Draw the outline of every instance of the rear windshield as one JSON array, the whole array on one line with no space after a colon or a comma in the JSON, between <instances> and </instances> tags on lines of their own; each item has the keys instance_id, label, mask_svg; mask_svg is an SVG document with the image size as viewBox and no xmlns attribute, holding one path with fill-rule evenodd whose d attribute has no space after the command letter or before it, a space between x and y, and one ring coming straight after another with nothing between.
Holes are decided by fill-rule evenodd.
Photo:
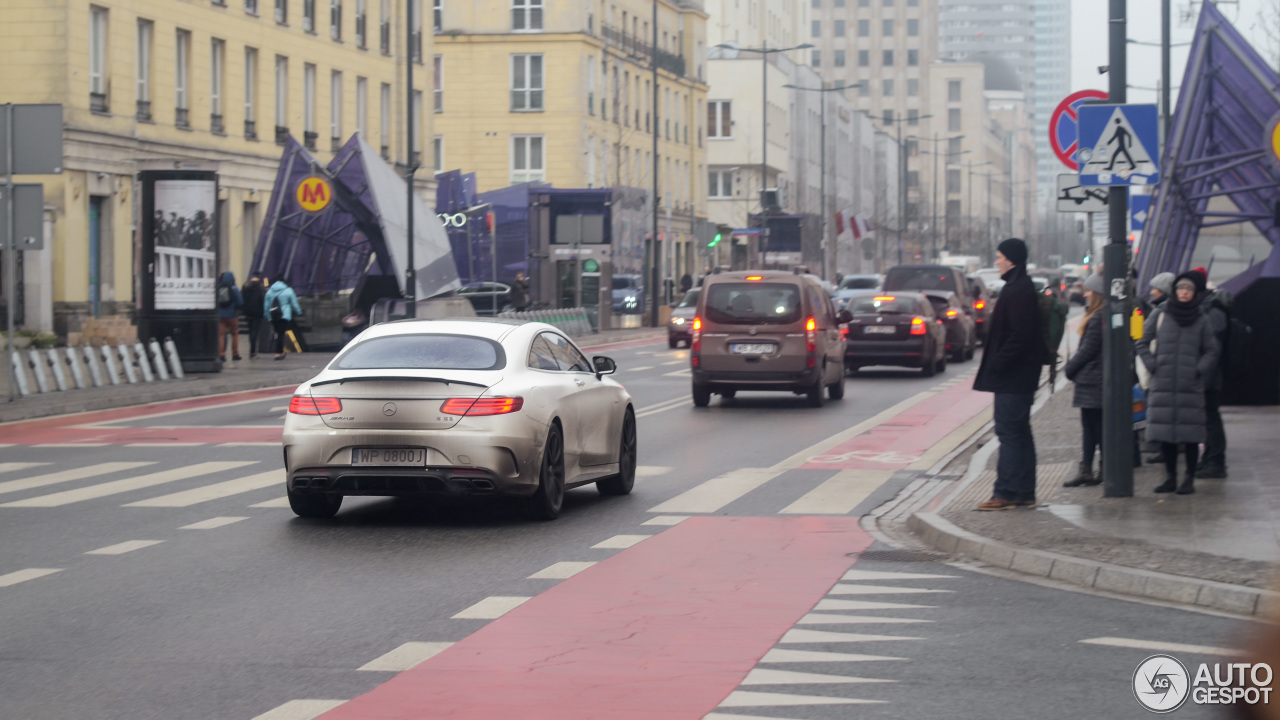
<instances>
[{"instance_id":1,"label":"rear windshield","mask_svg":"<svg viewBox=\"0 0 1280 720\"><path fill-rule=\"evenodd\" d=\"M633 289L637 286L637 282L635 278L624 276L616 276L612 278L612 289L617 290Z\"/></svg>"},{"instance_id":2,"label":"rear windshield","mask_svg":"<svg viewBox=\"0 0 1280 720\"><path fill-rule=\"evenodd\" d=\"M353 370L382 369L481 370L495 370L505 366L505 356L499 344L487 339L467 336L436 334L414 334L377 337L361 342L342 354L335 363L334 368Z\"/></svg>"},{"instance_id":3,"label":"rear windshield","mask_svg":"<svg viewBox=\"0 0 1280 720\"><path fill-rule=\"evenodd\" d=\"M693 288L687 292L677 306L681 308L692 307L696 307L700 292L700 288Z\"/></svg>"},{"instance_id":4,"label":"rear windshield","mask_svg":"<svg viewBox=\"0 0 1280 720\"><path fill-rule=\"evenodd\" d=\"M852 301L850 311L855 314L899 313L912 314L916 311L916 304L914 299L890 297L873 297L858 298Z\"/></svg>"},{"instance_id":5,"label":"rear windshield","mask_svg":"<svg viewBox=\"0 0 1280 720\"><path fill-rule=\"evenodd\" d=\"M791 324L799 321L802 313L801 295L797 286L789 283L772 283L745 282L741 283L716 283L707 290L706 315L709 322L724 324Z\"/></svg>"},{"instance_id":6,"label":"rear windshield","mask_svg":"<svg viewBox=\"0 0 1280 720\"><path fill-rule=\"evenodd\" d=\"M840 289L876 289L880 286L878 279L869 277L854 277L850 278L845 278L840 285Z\"/></svg>"},{"instance_id":7,"label":"rear windshield","mask_svg":"<svg viewBox=\"0 0 1280 720\"><path fill-rule=\"evenodd\" d=\"M943 290L956 291L956 285L951 271L942 269L920 268L892 268L887 273L884 284L885 290Z\"/></svg>"}]
</instances>

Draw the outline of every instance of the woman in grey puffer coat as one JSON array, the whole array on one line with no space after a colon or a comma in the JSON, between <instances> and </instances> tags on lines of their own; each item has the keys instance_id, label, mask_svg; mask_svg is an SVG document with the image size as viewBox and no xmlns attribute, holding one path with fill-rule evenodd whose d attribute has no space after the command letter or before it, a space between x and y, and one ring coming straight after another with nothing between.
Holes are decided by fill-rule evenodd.
<instances>
[{"instance_id":1,"label":"woman in grey puffer coat","mask_svg":"<svg viewBox=\"0 0 1280 720\"><path fill-rule=\"evenodd\" d=\"M1173 492L1189 494L1194 492L1194 481L1200 442L1205 441L1205 416L1204 381L1218 364L1219 348L1211 327L1199 306L1205 287L1203 276L1195 271L1177 276L1174 285L1174 295L1145 322L1143 339L1137 343L1137 353L1152 376L1147 399L1148 420L1147 439L1161 443L1167 471L1165 483L1155 489L1157 493ZM1176 468L1178 444L1184 446L1186 469L1182 485L1177 484Z\"/></svg>"},{"instance_id":2,"label":"woman in grey puffer coat","mask_svg":"<svg viewBox=\"0 0 1280 720\"><path fill-rule=\"evenodd\" d=\"M1093 486L1102 483L1101 470L1095 475L1092 469L1095 451L1101 449L1102 433L1102 374L1103 313L1105 281L1101 274L1095 273L1085 280L1086 312L1080 324L1080 342L1076 351L1064 366L1064 375L1075 384L1072 406L1080 409L1082 432L1082 459L1077 477L1064 482L1065 487Z\"/></svg>"}]
</instances>

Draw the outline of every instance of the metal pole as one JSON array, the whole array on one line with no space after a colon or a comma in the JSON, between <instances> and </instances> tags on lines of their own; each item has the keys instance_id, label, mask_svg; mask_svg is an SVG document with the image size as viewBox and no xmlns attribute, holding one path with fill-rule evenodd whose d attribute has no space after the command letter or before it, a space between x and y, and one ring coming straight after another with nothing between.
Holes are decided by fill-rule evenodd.
<instances>
[{"instance_id":1,"label":"metal pole","mask_svg":"<svg viewBox=\"0 0 1280 720\"><path fill-rule=\"evenodd\" d=\"M660 252L658 221L659 183L659 154L658 150L660 133L659 128L659 83L657 54L658 50L658 0L654 0L652 8L653 34L651 52L651 68L653 87L653 127L652 150L653 155L652 202L652 240L650 250L645 256L646 268L645 282L650 286L646 295L651 304L650 317L650 325L656 328L658 324L657 295L657 263Z\"/></svg>"},{"instance_id":2,"label":"metal pole","mask_svg":"<svg viewBox=\"0 0 1280 720\"><path fill-rule=\"evenodd\" d=\"M1161 138L1163 140L1167 139L1170 127L1171 117L1170 97L1171 87L1171 55L1171 0L1162 0L1161 7L1161 24L1162 30L1161 53L1161 82L1160 113L1163 124Z\"/></svg>"},{"instance_id":3,"label":"metal pole","mask_svg":"<svg viewBox=\"0 0 1280 720\"><path fill-rule=\"evenodd\" d=\"M9 103L5 105L6 121L6 136L3 140L7 149L5 201L8 219L5 231L6 239L5 246L6 256L5 271L7 326L7 338L5 363L8 375L8 398L11 403L15 398L15 380L12 358L14 351L14 309L16 302L16 244L14 236L16 232L13 175L13 160L14 150L13 135L14 105Z\"/></svg>"},{"instance_id":4,"label":"metal pole","mask_svg":"<svg viewBox=\"0 0 1280 720\"><path fill-rule=\"evenodd\" d=\"M966 234L970 246L968 250L972 250L973 241L972 226L973 221L972 212L973 189L972 182L972 170L976 166L970 163L967 167L967 174L968 178L966 192L967 190L966 205Z\"/></svg>"},{"instance_id":5,"label":"metal pole","mask_svg":"<svg viewBox=\"0 0 1280 720\"><path fill-rule=\"evenodd\" d=\"M822 247L823 255L823 277L830 281L833 277L829 261L829 242L827 228L826 183L825 118L826 96L825 92L820 92L819 97L821 102L820 111L820 203Z\"/></svg>"},{"instance_id":6,"label":"metal pole","mask_svg":"<svg viewBox=\"0 0 1280 720\"><path fill-rule=\"evenodd\" d=\"M761 231L757 241L761 253L767 252L768 214L764 201L767 184L767 89L768 47L766 41L761 52L762 62L762 150L761 173L761 190L760 194L761 208L760 214L761 220ZM751 259L749 255L748 260L748 269L751 269Z\"/></svg>"},{"instance_id":7,"label":"metal pole","mask_svg":"<svg viewBox=\"0 0 1280 720\"><path fill-rule=\"evenodd\" d=\"M992 177L994 173L986 173L987 181L987 192L986 196L987 212L986 225L984 233L986 237L986 244L989 249L992 244L991 209L992 204L991 183Z\"/></svg>"},{"instance_id":8,"label":"metal pole","mask_svg":"<svg viewBox=\"0 0 1280 720\"><path fill-rule=\"evenodd\" d=\"M938 215L937 211L938 179L938 134L935 130L932 147L934 159L933 180L932 216L931 249L931 258L927 261L932 262L937 259L939 255L937 246L938 234Z\"/></svg>"},{"instance_id":9,"label":"metal pole","mask_svg":"<svg viewBox=\"0 0 1280 720\"><path fill-rule=\"evenodd\" d=\"M1128 282L1126 235L1127 225L1128 187L1112 186L1109 199L1109 241L1104 249L1105 277L1109 295L1105 306L1109 322L1104 322L1103 365L1103 448L1102 465L1105 497L1131 497L1133 493L1132 418L1132 343L1128 333L1129 300L1126 290ZM1126 103L1127 68L1126 63L1126 0L1110 0L1109 104Z\"/></svg>"},{"instance_id":10,"label":"metal pole","mask_svg":"<svg viewBox=\"0 0 1280 720\"><path fill-rule=\"evenodd\" d=\"M902 118L896 118L897 130L898 168L899 192L899 215L897 261L899 266L903 264L903 237L906 230L905 210L906 200L906 158L902 142Z\"/></svg>"},{"instance_id":11,"label":"metal pole","mask_svg":"<svg viewBox=\"0 0 1280 720\"><path fill-rule=\"evenodd\" d=\"M416 0L406 0L407 25L406 30L407 43L406 52L406 110L407 124L406 128L407 146L406 191L406 224L407 266L405 270L405 293L408 317L416 318L416 279L414 254L415 244L414 211L414 178L417 166L414 148L414 93L413 84L414 42L413 6Z\"/></svg>"}]
</instances>

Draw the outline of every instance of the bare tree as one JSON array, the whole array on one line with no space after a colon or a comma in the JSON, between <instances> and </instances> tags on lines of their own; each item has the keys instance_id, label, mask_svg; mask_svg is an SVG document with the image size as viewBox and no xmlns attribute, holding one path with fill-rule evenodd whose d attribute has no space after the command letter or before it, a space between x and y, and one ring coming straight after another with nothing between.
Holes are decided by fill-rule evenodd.
<instances>
[{"instance_id":1,"label":"bare tree","mask_svg":"<svg viewBox=\"0 0 1280 720\"><path fill-rule=\"evenodd\" d=\"M1256 32L1263 39L1264 45L1260 49L1263 55L1275 66L1280 68L1280 0L1263 0L1250 29Z\"/></svg>"}]
</instances>

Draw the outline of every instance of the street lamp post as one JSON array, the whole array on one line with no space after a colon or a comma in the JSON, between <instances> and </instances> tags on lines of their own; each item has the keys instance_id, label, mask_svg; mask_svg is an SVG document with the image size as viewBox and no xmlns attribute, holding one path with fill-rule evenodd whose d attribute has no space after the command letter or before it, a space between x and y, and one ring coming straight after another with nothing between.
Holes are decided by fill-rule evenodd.
<instances>
[{"instance_id":1,"label":"street lamp post","mask_svg":"<svg viewBox=\"0 0 1280 720\"><path fill-rule=\"evenodd\" d=\"M961 163L968 168L968 180L966 190L967 194L966 213L966 222L967 226L966 235L971 249L973 245L973 235L972 228L973 224L972 213L973 187L972 184L973 168L980 167L990 164L990 161L984 161L980 163Z\"/></svg>"},{"instance_id":2,"label":"street lamp post","mask_svg":"<svg viewBox=\"0 0 1280 720\"><path fill-rule=\"evenodd\" d=\"M943 140L951 141L965 138L963 134L940 139L935 131L933 138L920 138L910 135L908 139L926 140L932 142L932 151L921 151L934 155L932 209L931 232L931 254L934 259L938 254L937 242L938 236L937 190L938 186L938 159L937 144ZM956 153L946 153L947 156L964 154L967 150Z\"/></svg>"},{"instance_id":3,"label":"street lamp post","mask_svg":"<svg viewBox=\"0 0 1280 720\"><path fill-rule=\"evenodd\" d=\"M408 318L416 318L416 279L414 251L415 247L414 208L414 178L418 164L414 148L415 141L414 130L414 101L413 64L415 60L414 1L410 0L406 5L407 24L406 71L406 143L407 149L406 186L406 204L407 266L405 270L405 292Z\"/></svg>"},{"instance_id":4,"label":"street lamp post","mask_svg":"<svg viewBox=\"0 0 1280 720\"><path fill-rule=\"evenodd\" d=\"M789 84L783 86L789 89L821 93L820 122L820 200L821 232L823 256L823 270L822 275L824 279L830 279L834 276L832 272L834 265L831 251L833 244L829 241L827 229L826 184L827 171L826 164L825 124L826 92L836 92L861 87L863 83L856 83L851 85L841 85L829 88L807 88Z\"/></svg>"},{"instance_id":5,"label":"street lamp post","mask_svg":"<svg viewBox=\"0 0 1280 720\"><path fill-rule=\"evenodd\" d=\"M781 48L769 48L766 43L765 47L759 48L742 48L730 43L723 43L716 46L718 48L742 52L752 52L760 54L762 61L762 147L760 200L761 204L760 238L757 244L765 242L767 230L767 209L764 203L764 193L767 187L767 129L768 125L767 108L767 86L768 54L813 48L813 44L805 43L793 47ZM748 252L748 268L751 268L751 258Z\"/></svg>"},{"instance_id":6,"label":"street lamp post","mask_svg":"<svg viewBox=\"0 0 1280 720\"><path fill-rule=\"evenodd\" d=\"M885 122L891 122L897 124L897 136L896 143L898 151L899 201L898 243L897 260L899 265L903 265L903 235L906 229L906 222L905 213L907 194L906 188L907 160L902 135L902 123L906 122L915 123L921 120L931 118L931 113L914 117L899 117L892 119L881 119Z\"/></svg>"}]
</instances>

